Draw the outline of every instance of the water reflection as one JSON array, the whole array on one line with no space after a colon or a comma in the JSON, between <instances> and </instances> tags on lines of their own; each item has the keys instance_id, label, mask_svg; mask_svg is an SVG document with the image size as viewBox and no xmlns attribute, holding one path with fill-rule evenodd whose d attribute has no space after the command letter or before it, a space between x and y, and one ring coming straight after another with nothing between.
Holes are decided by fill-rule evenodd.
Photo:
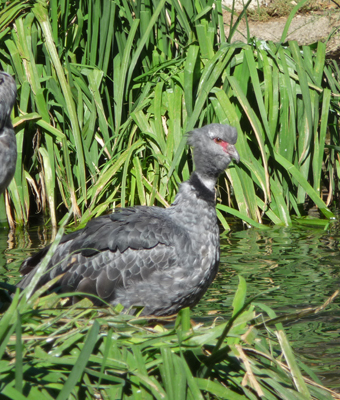
<instances>
[{"instance_id":1,"label":"water reflection","mask_svg":"<svg viewBox=\"0 0 340 400\"><path fill-rule=\"evenodd\" d=\"M340 287L340 253L339 248L340 234L338 229L334 226L329 233L319 229L301 228L297 227L289 228L276 227L267 231L260 231L255 229L233 232L221 241L222 256L219 275L205 296L195 310L197 316L218 315L228 316L231 312L231 303L238 281L238 273L247 280L248 293L253 296L272 288L279 287L274 291L258 297L256 301L264 303L274 309L278 314L293 312L306 308L319 306ZM322 313L286 325L289 338L292 342L295 351L301 355L307 365L311 366L325 385L340 390L340 297Z\"/></svg>"},{"instance_id":2,"label":"water reflection","mask_svg":"<svg viewBox=\"0 0 340 400\"><path fill-rule=\"evenodd\" d=\"M230 315L232 301L240 273L246 279L249 295L255 295L276 287L275 291L258 297L256 302L262 302L274 309L278 314L297 311L304 308L319 306L340 287L340 229L334 225L329 232L314 228L298 227L289 228L275 227L267 231L261 231L254 229L233 231L221 239L221 262L219 274L207 293L194 310L195 318L205 320L214 318L219 315L225 317ZM310 316L293 323L286 324L287 332L295 350L320 378L323 384L334 389L340 389L340 298L338 297L326 310L320 314ZM35 250L48 244L51 239L51 231L42 225L29 230L16 230L14 234L4 229L0 230L0 280L13 284L19 280L18 270L22 261Z\"/></svg>"},{"instance_id":3,"label":"water reflection","mask_svg":"<svg viewBox=\"0 0 340 400\"><path fill-rule=\"evenodd\" d=\"M4 228L0 228L0 277L1 281L11 284L15 284L19 279L19 268L23 260L25 259L35 251L49 244L52 239L52 232L50 227L39 225L41 226L36 226L28 230L26 229L17 229L14 231L9 231Z\"/></svg>"}]
</instances>

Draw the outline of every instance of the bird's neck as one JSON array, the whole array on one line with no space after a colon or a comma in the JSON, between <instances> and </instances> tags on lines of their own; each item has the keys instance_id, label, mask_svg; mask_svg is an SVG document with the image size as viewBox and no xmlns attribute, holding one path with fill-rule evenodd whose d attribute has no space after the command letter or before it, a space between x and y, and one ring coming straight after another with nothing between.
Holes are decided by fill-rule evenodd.
<instances>
[{"instance_id":1,"label":"bird's neck","mask_svg":"<svg viewBox=\"0 0 340 400\"><path fill-rule=\"evenodd\" d=\"M191 237L200 243L211 239L211 235L216 236L216 244L218 240L219 231L217 223L215 196L215 192L214 187L212 190L205 185L195 171L187 182L182 183L174 201L168 211L178 226L182 226L186 231L191 232Z\"/></svg>"},{"instance_id":2,"label":"bird's neck","mask_svg":"<svg viewBox=\"0 0 340 400\"><path fill-rule=\"evenodd\" d=\"M210 191L214 194L214 198L215 196L215 187L217 180L215 177L207 176L209 175L200 174L199 172L195 171L191 176L190 180L196 181L196 176L200 182L201 183ZM196 185L199 189L200 191L200 185Z\"/></svg>"},{"instance_id":3,"label":"bird's neck","mask_svg":"<svg viewBox=\"0 0 340 400\"><path fill-rule=\"evenodd\" d=\"M12 136L15 135L15 134L12 123L10 118L8 118L0 122L0 131L2 131L3 135L8 135Z\"/></svg>"},{"instance_id":4,"label":"bird's neck","mask_svg":"<svg viewBox=\"0 0 340 400\"><path fill-rule=\"evenodd\" d=\"M215 188L216 180L208 177L202 177L198 172L193 172L189 180L181 184L179 191L176 196L173 206L179 205L181 203L188 203L188 209L192 211L191 203L193 205L196 202L205 203L211 207L215 208Z\"/></svg>"}]
</instances>

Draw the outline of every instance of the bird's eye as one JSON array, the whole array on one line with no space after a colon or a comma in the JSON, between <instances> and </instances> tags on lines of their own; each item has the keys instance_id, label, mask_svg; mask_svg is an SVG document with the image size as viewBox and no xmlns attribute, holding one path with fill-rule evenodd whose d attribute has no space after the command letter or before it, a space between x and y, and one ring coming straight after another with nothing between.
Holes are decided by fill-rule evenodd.
<instances>
[{"instance_id":1,"label":"bird's eye","mask_svg":"<svg viewBox=\"0 0 340 400\"><path fill-rule=\"evenodd\" d=\"M215 143L221 143L223 140L220 138L218 137L214 139Z\"/></svg>"}]
</instances>

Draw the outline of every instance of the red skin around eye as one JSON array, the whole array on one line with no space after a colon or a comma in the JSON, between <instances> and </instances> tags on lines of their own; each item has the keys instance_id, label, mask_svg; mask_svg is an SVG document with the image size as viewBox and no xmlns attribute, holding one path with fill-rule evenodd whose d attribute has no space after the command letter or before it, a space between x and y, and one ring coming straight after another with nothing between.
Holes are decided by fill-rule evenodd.
<instances>
[{"instance_id":1,"label":"red skin around eye","mask_svg":"<svg viewBox=\"0 0 340 400\"><path fill-rule=\"evenodd\" d=\"M222 140L220 140L214 139L215 143L216 143L222 147L225 152L227 151L228 143Z\"/></svg>"}]
</instances>

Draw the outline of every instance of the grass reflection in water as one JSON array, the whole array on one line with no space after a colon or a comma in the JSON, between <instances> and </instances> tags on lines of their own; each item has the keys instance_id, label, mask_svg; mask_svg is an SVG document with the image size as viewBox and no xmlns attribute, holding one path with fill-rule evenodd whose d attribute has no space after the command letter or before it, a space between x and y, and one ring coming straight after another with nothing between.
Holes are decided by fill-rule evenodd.
<instances>
[{"instance_id":1,"label":"grass reflection in water","mask_svg":"<svg viewBox=\"0 0 340 400\"><path fill-rule=\"evenodd\" d=\"M203 319L219 316L229 316L231 312L230 305L238 283L238 273L247 280L248 295L255 295L274 287L278 289L257 298L256 301L266 304L276 311L278 315L285 313L293 313L309 307L318 307L340 287L340 231L335 227L328 233L322 229L294 227L288 228L274 227L269 231L260 231L255 229L234 231L221 240L221 261L219 274L201 302L194 308L194 314ZM340 389L340 299L339 297L322 313L310 316L285 324L286 331L295 351L301 356L303 361L315 371L326 386Z\"/></svg>"}]
</instances>

